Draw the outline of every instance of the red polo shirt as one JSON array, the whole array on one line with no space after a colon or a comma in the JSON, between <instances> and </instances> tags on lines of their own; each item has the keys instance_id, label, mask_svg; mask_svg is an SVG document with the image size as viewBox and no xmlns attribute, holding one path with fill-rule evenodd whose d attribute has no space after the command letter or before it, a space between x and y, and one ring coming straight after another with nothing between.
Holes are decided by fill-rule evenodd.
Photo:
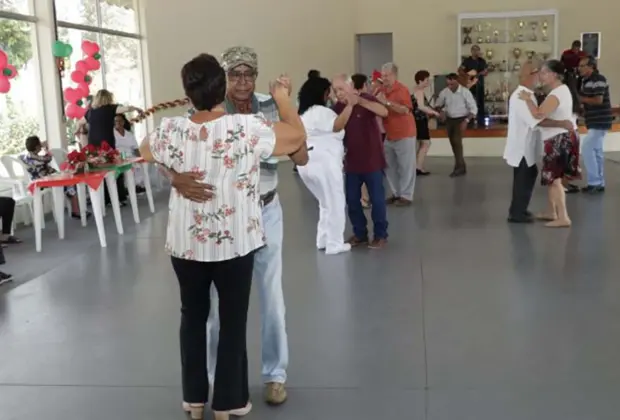
<instances>
[{"instance_id":1,"label":"red polo shirt","mask_svg":"<svg viewBox=\"0 0 620 420\"><path fill-rule=\"evenodd\" d=\"M400 114L395 112L388 107L388 116L383 119L384 126L386 134L387 141L396 141L416 136L416 130L415 121L411 112L404 114ZM405 106L412 110L413 106L410 93L407 87L400 82L396 81L391 88L383 90L387 101L400 105Z\"/></svg>"},{"instance_id":2,"label":"red polo shirt","mask_svg":"<svg viewBox=\"0 0 620 420\"><path fill-rule=\"evenodd\" d=\"M345 129L344 145L346 149L344 166L345 172L356 174L364 174L383 170L386 165L381 135L376 114L361 105L355 105ZM346 106L344 103L338 102L333 106L333 110L338 114L342 113ZM365 93L359 95L367 100L377 102L375 97Z\"/></svg>"},{"instance_id":3,"label":"red polo shirt","mask_svg":"<svg viewBox=\"0 0 620 420\"><path fill-rule=\"evenodd\" d=\"M567 70L574 70L578 67L580 60L587 57L587 54L581 50L576 53L571 49L568 49L563 52L561 56L561 60Z\"/></svg>"}]
</instances>

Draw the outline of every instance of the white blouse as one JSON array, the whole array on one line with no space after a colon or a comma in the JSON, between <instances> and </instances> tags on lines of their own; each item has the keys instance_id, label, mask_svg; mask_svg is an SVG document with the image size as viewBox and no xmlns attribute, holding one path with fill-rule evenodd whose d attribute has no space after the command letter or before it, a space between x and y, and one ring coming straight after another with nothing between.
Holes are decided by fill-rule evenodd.
<instances>
[{"instance_id":1,"label":"white blouse","mask_svg":"<svg viewBox=\"0 0 620 420\"><path fill-rule=\"evenodd\" d=\"M196 203L185 199L173 189L170 196L166 246L167 252L174 257L190 260L209 262L228 260L245 255L265 245L258 191L260 160L270 157L275 146L275 135L270 123L260 116L254 115L230 114L204 124L197 124L184 117L166 118L162 119L159 129L150 136L150 147L155 160L178 172L195 172L204 174L203 182L214 186L214 198L206 203Z\"/></svg>"},{"instance_id":2,"label":"white blouse","mask_svg":"<svg viewBox=\"0 0 620 420\"><path fill-rule=\"evenodd\" d=\"M114 129L114 133L116 144L116 148L127 153L132 153L134 149L138 149L138 144L136 139L134 135L131 131L126 130L123 136L118 130Z\"/></svg>"},{"instance_id":3,"label":"white blouse","mask_svg":"<svg viewBox=\"0 0 620 420\"><path fill-rule=\"evenodd\" d=\"M344 147L343 142L345 131L333 132L334 121L339 117L333 110L327 107L316 105L305 111L301 118L307 134L307 145L314 148L315 152L327 152L336 159L342 160L344 156Z\"/></svg>"}]
</instances>

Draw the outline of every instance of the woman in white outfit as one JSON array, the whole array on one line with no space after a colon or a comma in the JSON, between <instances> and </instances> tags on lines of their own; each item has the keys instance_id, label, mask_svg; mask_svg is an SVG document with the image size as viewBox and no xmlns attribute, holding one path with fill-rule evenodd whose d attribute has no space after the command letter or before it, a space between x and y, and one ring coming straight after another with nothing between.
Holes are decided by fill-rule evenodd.
<instances>
[{"instance_id":1,"label":"woman in white outfit","mask_svg":"<svg viewBox=\"0 0 620 420\"><path fill-rule=\"evenodd\" d=\"M115 124L114 133L117 149L127 157L139 155L137 141L131 130L131 125L127 119L123 114L120 114L115 116ZM138 190L142 190L144 183L144 177L141 166L134 166L133 171L136 184Z\"/></svg>"},{"instance_id":2,"label":"woman in white outfit","mask_svg":"<svg viewBox=\"0 0 620 420\"><path fill-rule=\"evenodd\" d=\"M559 60L548 60L542 67L539 75L542 83L549 93L541 105L537 106L532 97L532 93L524 90L520 94L520 99L525 100L532 115L537 119L549 119L558 121L571 120L575 123L573 129L540 127L541 137L544 143L543 167L541 173L541 184L548 187L549 207L546 212L537 216L537 218L548 222L545 226L554 228L571 227L571 221L567 212L564 187L562 183L563 179L571 180L580 178L581 174L579 166L579 140L575 116L579 110L579 101L574 88L569 87L563 81L565 71L564 66Z\"/></svg>"},{"instance_id":3,"label":"woman in white outfit","mask_svg":"<svg viewBox=\"0 0 620 420\"><path fill-rule=\"evenodd\" d=\"M347 105L344 111L339 115L326 106L331 90L331 84L327 79L318 77L307 80L301 88L299 94L299 113L306 129L309 154L309 161L306 166L298 167L299 175L307 187L318 201L320 211L316 242L317 248L331 255L349 251L352 247L345 242L344 235L346 220L345 210L346 205L344 188L343 173L344 145L343 147L344 128L351 114L352 108L356 104L357 96L352 93L347 99Z\"/></svg>"}]
</instances>

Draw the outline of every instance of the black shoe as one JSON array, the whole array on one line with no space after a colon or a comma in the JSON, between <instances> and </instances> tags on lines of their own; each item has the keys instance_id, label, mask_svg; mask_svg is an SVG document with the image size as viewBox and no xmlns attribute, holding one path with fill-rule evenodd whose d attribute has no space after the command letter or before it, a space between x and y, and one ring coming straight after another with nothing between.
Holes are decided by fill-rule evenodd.
<instances>
[{"instance_id":1,"label":"black shoe","mask_svg":"<svg viewBox=\"0 0 620 420\"><path fill-rule=\"evenodd\" d=\"M142 186L136 186L136 192L137 194L141 194L146 193L146 189Z\"/></svg>"},{"instance_id":2,"label":"black shoe","mask_svg":"<svg viewBox=\"0 0 620 420\"><path fill-rule=\"evenodd\" d=\"M584 193L591 194L595 194L602 193L605 191L605 187L603 186L593 186L589 185L581 189L581 191Z\"/></svg>"},{"instance_id":3,"label":"black shoe","mask_svg":"<svg viewBox=\"0 0 620 420\"><path fill-rule=\"evenodd\" d=\"M466 175L467 172L466 169L455 169L450 175L450 177L454 178L455 177L460 177Z\"/></svg>"},{"instance_id":4,"label":"black shoe","mask_svg":"<svg viewBox=\"0 0 620 420\"><path fill-rule=\"evenodd\" d=\"M0 272L0 285L10 282L13 280L13 276L10 274L2 272Z\"/></svg>"},{"instance_id":5,"label":"black shoe","mask_svg":"<svg viewBox=\"0 0 620 420\"><path fill-rule=\"evenodd\" d=\"M518 223L516 224L523 223L532 223L534 222L534 218L526 215L518 217L510 216L506 220L510 223Z\"/></svg>"},{"instance_id":6,"label":"black shoe","mask_svg":"<svg viewBox=\"0 0 620 420\"><path fill-rule=\"evenodd\" d=\"M81 215L80 213L76 213L72 212L71 215L72 218L75 219L81 219ZM93 214L89 211L86 211L86 217L87 219L91 217L92 215Z\"/></svg>"},{"instance_id":7,"label":"black shoe","mask_svg":"<svg viewBox=\"0 0 620 420\"><path fill-rule=\"evenodd\" d=\"M577 185L571 184L567 184L564 189L566 194L572 194L577 193L581 190L580 189Z\"/></svg>"},{"instance_id":8,"label":"black shoe","mask_svg":"<svg viewBox=\"0 0 620 420\"><path fill-rule=\"evenodd\" d=\"M430 173L429 171L425 171L418 169L416 169L416 174L419 176L426 176L430 175Z\"/></svg>"}]
</instances>

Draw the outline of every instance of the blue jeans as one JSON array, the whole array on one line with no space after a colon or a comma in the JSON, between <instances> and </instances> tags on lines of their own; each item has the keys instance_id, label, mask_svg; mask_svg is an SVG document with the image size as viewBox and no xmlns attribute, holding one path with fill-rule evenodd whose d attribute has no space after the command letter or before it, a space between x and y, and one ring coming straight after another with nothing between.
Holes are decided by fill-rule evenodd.
<instances>
[{"instance_id":1,"label":"blue jeans","mask_svg":"<svg viewBox=\"0 0 620 420\"><path fill-rule=\"evenodd\" d=\"M263 208L262 216L267 245L255 253L254 261L253 278L258 284L260 304L262 347L262 378L265 383L272 382L285 383L287 378L286 372L288 365L288 345L285 321L285 307L282 286L282 260L283 220L281 204L277 195L273 201ZM215 372L219 330L220 325L218 313L217 292L213 286L211 290L212 309L207 323L208 343L208 370L211 384Z\"/></svg>"},{"instance_id":2,"label":"blue jeans","mask_svg":"<svg viewBox=\"0 0 620 420\"><path fill-rule=\"evenodd\" d=\"M353 227L353 232L356 238L363 240L368 238L367 220L362 207L361 200L361 188L364 183L367 188L372 209L371 214L374 226L374 239L387 239L388 235L387 231L388 225L387 219L385 191L382 171L361 174L349 173L345 173L345 181L346 199L349 217Z\"/></svg>"},{"instance_id":3,"label":"blue jeans","mask_svg":"<svg viewBox=\"0 0 620 420\"><path fill-rule=\"evenodd\" d=\"M587 176L587 182L588 186L605 186L604 171L604 162L603 145L607 130L599 129L588 129L588 131L582 142L582 154Z\"/></svg>"}]
</instances>

